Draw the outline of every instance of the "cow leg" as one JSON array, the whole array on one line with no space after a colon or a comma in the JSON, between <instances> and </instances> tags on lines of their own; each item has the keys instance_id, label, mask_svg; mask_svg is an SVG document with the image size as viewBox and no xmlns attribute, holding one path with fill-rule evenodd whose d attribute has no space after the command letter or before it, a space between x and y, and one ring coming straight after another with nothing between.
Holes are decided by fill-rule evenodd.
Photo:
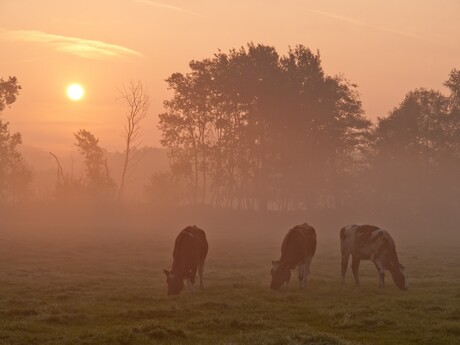
<instances>
[{"instance_id":1,"label":"cow leg","mask_svg":"<svg viewBox=\"0 0 460 345\"><path fill-rule=\"evenodd\" d=\"M204 260L199 264L198 271L200 282L200 289L203 290L204 290L204 285L203 278L204 268L205 260Z\"/></svg>"},{"instance_id":2,"label":"cow leg","mask_svg":"<svg viewBox=\"0 0 460 345\"><path fill-rule=\"evenodd\" d=\"M352 257L352 265L351 265L353 273L355 280L356 285L359 286L360 286L359 275L359 270L360 260L354 257Z\"/></svg>"},{"instance_id":3,"label":"cow leg","mask_svg":"<svg viewBox=\"0 0 460 345\"><path fill-rule=\"evenodd\" d=\"M190 293L194 293L194 276L192 275L193 271L192 270L188 270L184 278L186 281L187 289Z\"/></svg>"},{"instance_id":4,"label":"cow leg","mask_svg":"<svg viewBox=\"0 0 460 345\"><path fill-rule=\"evenodd\" d=\"M186 280L187 284L187 288L190 293L194 293L195 292L194 283L192 283L191 279L188 279Z\"/></svg>"},{"instance_id":5,"label":"cow leg","mask_svg":"<svg viewBox=\"0 0 460 345\"><path fill-rule=\"evenodd\" d=\"M300 263L298 266L298 277L301 290L303 287L304 289L304 281L305 273L306 267L305 269L306 264L304 263Z\"/></svg>"},{"instance_id":6,"label":"cow leg","mask_svg":"<svg viewBox=\"0 0 460 345\"><path fill-rule=\"evenodd\" d=\"M307 279L310 272L310 267L312 259L312 257L310 257L305 259L305 263L301 265L299 265L299 269L301 267L302 273L302 278L300 275L300 270L299 273L299 280L301 280L301 288L306 288L307 284Z\"/></svg>"},{"instance_id":7,"label":"cow leg","mask_svg":"<svg viewBox=\"0 0 460 345\"><path fill-rule=\"evenodd\" d=\"M304 287L306 287L307 283L307 279L310 272L310 268L312 260L312 257L310 257L306 259L305 270L303 279L304 281Z\"/></svg>"},{"instance_id":8,"label":"cow leg","mask_svg":"<svg viewBox=\"0 0 460 345\"><path fill-rule=\"evenodd\" d=\"M190 275L190 279L191 291L194 292L195 290L195 280L197 271L197 267L196 267L192 269L191 268Z\"/></svg>"},{"instance_id":9,"label":"cow leg","mask_svg":"<svg viewBox=\"0 0 460 345\"><path fill-rule=\"evenodd\" d=\"M347 253L342 253L341 271L342 283L343 284L345 284L345 278L348 265L348 263L350 254L349 252Z\"/></svg>"},{"instance_id":10,"label":"cow leg","mask_svg":"<svg viewBox=\"0 0 460 345\"><path fill-rule=\"evenodd\" d=\"M382 288L384 287L384 278L385 276L384 269L383 265L379 259L374 259L373 261L379 274L379 287Z\"/></svg>"}]
</instances>

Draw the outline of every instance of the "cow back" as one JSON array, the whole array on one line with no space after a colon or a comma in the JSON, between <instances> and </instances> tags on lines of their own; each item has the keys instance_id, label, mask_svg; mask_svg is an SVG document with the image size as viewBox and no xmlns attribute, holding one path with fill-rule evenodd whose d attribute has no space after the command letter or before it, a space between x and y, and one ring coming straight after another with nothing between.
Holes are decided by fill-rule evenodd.
<instances>
[{"instance_id":1,"label":"cow back","mask_svg":"<svg viewBox=\"0 0 460 345\"><path fill-rule=\"evenodd\" d=\"M281 252L282 252L280 263L285 263L291 268L293 268L301 262L305 261L306 258L315 256L317 242L315 229L306 223L305 224L299 225L291 229L286 235L283 241Z\"/></svg>"},{"instance_id":2,"label":"cow back","mask_svg":"<svg viewBox=\"0 0 460 345\"><path fill-rule=\"evenodd\" d=\"M208 244L205 232L201 229L195 226L188 226L180 232L176 238L173 253L173 264L172 271L181 273L185 273L192 269L194 269L198 266L200 262L204 261L208 253Z\"/></svg>"},{"instance_id":3,"label":"cow back","mask_svg":"<svg viewBox=\"0 0 460 345\"><path fill-rule=\"evenodd\" d=\"M398 259L395 247L395 242L387 231L376 226L368 225L361 225L356 228L355 241L354 245L355 253L359 255L363 259L370 259L372 255L377 255L384 260L387 265L395 264L398 263Z\"/></svg>"}]
</instances>

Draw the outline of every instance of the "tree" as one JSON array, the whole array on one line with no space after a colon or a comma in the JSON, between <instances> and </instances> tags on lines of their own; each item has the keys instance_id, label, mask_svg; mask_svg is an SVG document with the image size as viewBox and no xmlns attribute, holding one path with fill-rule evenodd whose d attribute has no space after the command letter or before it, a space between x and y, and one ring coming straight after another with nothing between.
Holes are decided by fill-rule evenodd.
<instances>
[{"instance_id":1,"label":"tree","mask_svg":"<svg viewBox=\"0 0 460 345\"><path fill-rule=\"evenodd\" d=\"M144 87L142 83L139 81L136 83L131 82L128 87L124 87L121 93L121 98L128 108L126 115L126 121L123 133L123 136L126 142L125 149L125 155L121 179L117 197L120 201L124 190L128 170L133 167L136 161L136 157L132 153L140 146L140 136L141 122L147 114L150 104L149 96L147 91Z\"/></svg>"},{"instance_id":2,"label":"tree","mask_svg":"<svg viewBox=\"0 0 460 345\"><path fill-rule=\"evenodd\" d=\"M284 180L291 196L300 192L299 199L311 207L327 200L332 207L342 203L349 185L347 181L351 172L362 162L362 151L368 146L368 136L371 123L365 117L356 87L342 76L327 76L321 65L320 52L315 53L304 46L300 45L288 51L288 55L280 59L287 80L285 88L287 93L284 105L288 110L282 118L283 120L277 146L283 149L279 164L285 169Z\"/></svg>"},{"instance_id":3,"label":"tree","mask_svg":"<svg viewBox=\"0 0 460 345\"><path fill-rule=\"evenodd\" d=\"M164 102L166 112L160 115L160 129L162 133L162 144L170 149L171 163L183 166L191 165L190 176L195 191L194 201L198 201L198 190L202 191L201 203L210 202L220 207L223 203L230 207L239 207L265 209L278 203L278 208L301 207L314 207L320 198L338 198L335 188L330 188L331 183L346 175L361 156L360 151L367 145L370 122L364 118L360 100L354 86L342 77L330 77L323 72L319 55L300 45L290 50L286 56L280 56L273 47L250 43L245 47L215 54L213 58L190 62L190 73L175 73L166 81L173 92L172 99ZM207 200L206 194L209 189L212 197Z\"/></svg>"},{"instance_id":4,"label":"tree","mask_svg":"<svg viewBox=\"0 0 460 345\"><path fill-rule=\"evenodd\" d=\"M6 81L2 78L0 78L0 113L8 106L15 102L21 88L17 81L17 77L10 77Z\"/></svg>"},{"instance_id":5,"label":"tree","mask_svg":"<svg viewBox=\"0 0 460 345\"><path fill-rule=\"evenodd\" d=\"M454 68L449 74L449 78L444 84L451 92L450 99L450 103L452 108L458 111L460 111L460 71Z\"/></svg>"},{"instance_id":6,"label":"tree","mask_svg":"<svg viewBox=\"0 0 460 345\"><path fill-rule=\"evenodd\" d=\"M107 161L105 152L99 145L99 140L89 131L82 129L73 135L76 137L76 146L84 158L85 169L86 177L85 181L87 190L91 195L105 198L112 197L115 189L115 184L111 176L107 165Z\"/></svg>"},{"instance_id":7,"label":"tree","mask_svg":"<svg viewBox=\"0 0 460 345\"><path fill-rule=\"evenodd\" d=\"M417 89L408 93L400 104L392 110L386 118L380 118L374 133L374 155L371 162L373 179L370 183L374 186L376 194L386 206L390 205L397 209L410 209L414 216L429 210L435 217L435 210L441 208L448 209L458 207L460 191L457 180L460 173L460 114L456 105L458 83L456 70L452 70L449 80L444 84L451 89L451 95L446 96L436 90Z\"/></svg>"},{"instance_id":8,"label":"tree","mask_svg":"<svg viewBox=\"0 0 460 345\"><path fill-rule=\"evenodd\" d=\"M410 160L418 164L418 170L428 173L428 170L436 167L439 163L440 155L448 149L449 143L449 138L446 134L445 130L449 119L448 98L437 91L422 89L418 89L408 93L400 105L391 111L388 117L379 119L375 134L378 153L385 155L385 159L395 160L403 164Z\"/></svg>"},{"instance_id":9,"label":"tree","mask_svg":"<svg viewBox=\"0 0 460 345\"><path fill-rule=\"evenodd\" d=\"M27 194L32 175L30 171L25 164L22 156L18 150L18 147L22 142L20 133L10 133L8 126L9 126L9 122L3 122L0 118L0 200L17 200L23 197Z\"/></svg>"},{"instance_id":10,"label":"tree","mask_svg":"<svg viewBox=\"0 0 460 345\"><path fill-rule=\"evenodd\" d=\"M167 79L168 87L174 91L173 99L163 102L167 112L159 115L160 119L159 127L162 132L162 144L170 149L171 159L177 164L184 164L178 160L193 162L194 183L194 203L197 204L200 185L199 177L201 171L201 203L205 203L207 182L208 148L208 132L212 117L210 112L209 101L212 79L210 72L211 63L208 59L200 62L192 61L190 65L192 72L185 75L177 72Z\"/></svg>"},{"instance_id":11,"label":"tree","mask_svg":"<svg viewBox=\"0 0 460 345\"><path fill-rule=\"evenodd\" d=\"M22 156L17 147L22 143L21 133L11 133L9 129L9 123L4 121L0 117L0 200L17 200L23 197L27 194L32 177L30 170L26 166ZM6 81L0 78L0 114L8 106L14 103L21 87L17 82L16 77L11 77Z\"/></svg>"}]
</instances>

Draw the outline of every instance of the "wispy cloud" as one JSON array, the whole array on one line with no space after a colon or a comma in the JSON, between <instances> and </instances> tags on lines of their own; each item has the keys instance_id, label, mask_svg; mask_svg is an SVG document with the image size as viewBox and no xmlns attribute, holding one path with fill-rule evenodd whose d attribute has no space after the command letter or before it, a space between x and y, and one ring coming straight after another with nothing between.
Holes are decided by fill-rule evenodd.
<instances>
[{"instance_id":1,"label":"wispy cloud","mask_svg":"<svg viewBox=\"0 0 460 345\"><path fill-rule=\"evenodd\" d=\"M349 23L354 25L368 28L380 31L382 31L402 36L423 41L427 41L425 37L409 32L390 28L371 24L343 16L315 9L309 9L309 11L317 14L331 18L337 20Z\"/></svg>"},{"instance_id":2,"label":"wispy cloud","mask_svg":"<svg viewBox=\"0 0 460 345\"><path fill-rule=\"evenodd\" d=\"M180 12L191 14L199 16L203 16L201 14L194 12L184 8L172 5L161 3L157 1L153 0L134 0L135 2L140 3L151 6L175 11Z\"/></svg>"},{"instance_id":3,"label":"wispy cloud","mask_svg":"<svg viewBox=\"0 0 460 345\"><path fill-rule=\"evenodd\" d=\"M118 45L96 40L92 40L46 33L46 32L31 30L16 30L14 31L6 31L0 32L0 37L2 36L10 40L18 41L33 42L47 45L58 51L78 56L82 58L91 59L124 58L132 56L143 56L140 52Z\"/></svg>"}]
</instances>

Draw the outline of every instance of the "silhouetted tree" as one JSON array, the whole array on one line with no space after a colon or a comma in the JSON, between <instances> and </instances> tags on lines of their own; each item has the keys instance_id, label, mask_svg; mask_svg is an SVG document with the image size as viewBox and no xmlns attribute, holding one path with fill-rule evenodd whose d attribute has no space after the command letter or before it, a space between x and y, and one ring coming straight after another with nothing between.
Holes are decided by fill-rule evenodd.
<instances>
[{"instance_id":1,"label":"silhouetted tree","mask_svg":"<svg viewBox=\"0 0 460 345\"><path fill-rule=\"evenodd\" d=\"M22 142L20 133L10 133L8 126L8 122L3 122L0 118L0 200L17 200L26 196L29 190L29 186L31 181L32 175L30 171L25 164L22 156L18 149L18 147Z\"/></svg>"},{"instance_id":2,"label":"silhouetted tree","mask_svg":"<svg viewBox=\"0 0 460 345\"><path fill-rule=\"evenodd\" d=\"M270 204L277 203L279 208L314 207L320 198L337 198L330 185L351 169L350 162L361 158L360 151L367 143L370 122L364 118L359 98L352 84L341 77L329 77L323 72L319 55L302 46L298 46L290 50L287 56L280 57L273 47L250 43L247 48L233 49L228 53L218 52L213 58L190 62L191 73L184 74L176 73L167 79L169 88L173 91L173 98L165 103L166 112L160 115L160 129L162 133L162 144L170 149L173 164L190 165L196 201L198 190L202 190L201 203L205 202L208 188L212 193L209 202L221 206L266 209Z\"/></svg>"},{"instance_id":3,"label":"silhouetted tree","mask_svg":"<svg viewBox=\"0 0 460 345\"><path fill-rule=\"evenodd\" d=\"M76 145L79 151L83 155L84 159L86 177L85 182L87 188L91 195L102 197L112 197L115 190L115 184L109 173L105 151L99 146L99 140L89 131L82 129L74 134L76 141Z\"/></svg>"},{"instance_id":4,"label":"silhouetted tree","mask_svg":"<svg viewBox=\"0 0 460 345\"><path fill-rule=\"evenodd\" d=\"M15 102L21 88L17 81L17 77L9 77L7 81L0 77L0 113L8 106Z\"/></svg>"},{"instance_id":5,"label":"silhouetted tree","mask_svg":"<svg viewBox=\"0 0 460 345\"><path fill-rule=\"evenodd\" d=\"M302 46L298 46L289 50L287 57L282 58L281 62L287 78L287 102L282 106L287 110L282 118L283 122L276 126L283 128L279 135L280 141L275 145L282 148L283 152L279 156L284 159L279 163L285 170L283 178L291 196L301 193L296 199L313 207L320 199L330 206L336 206L342 202L348 183L346 183L347 177L363 159L363 151L369 144L368 136L371 123L364 117L361 102L355 89L356 85L350 83L342 76L328 77L322 69L320 55Z\"/></svg>"},{"instance_id":6,"label":"silhouetted tree","mask_svg":"<svg viewBox=\"0 0 460 345\"><path fill-rule=\"evenodd\" d=\"M445 134L449 137L449 142L450 150L456 154L456 157L460 159L460 71L454 68L449 75L449 79L443 84L450 90L449 103L449 108L450 114L448 118L448 123L445 127Z\"/></svg>"},{"instance_id":7,"label":"silhouetted tree","mask_svg":"<svg viewBox=\"0 0 460 345\"><path fill-rule=\"evenodd\" d=\"M125 151L125 156L119 189L117 198L120 200L124 190L128 171L134 166L137 160L137 156L132 154L135 152L139 152L138 150L140 143L140 136L141 122L147 114L150 104L148 93L142 83L139 81L136 83L131 82L128 87L124 87L121 93L121 98L128 108L126 115L126 121L123 133L123 136L126 142Z\"/></svg>"},{"instance_id":8,"label":"silhouetted tree","mask_svg":"<svg viewBox=\"0 0 460 345\"><path fill-rule=\"evenodd\" d=\"M210 71L211 63L208 59L201 62L192 61L190 65L192 72L186 74L176 73L167 79L168 88L174 91L173 99L164 102L166 112L159 115L160 119L159 127L162 132L161 144L169 148L172 161L177 164L184 164L191 161L193 168L194 203L198 203L199 198L198 194L201 189L201 203L204 203L206 197L207 179L208 155L209 147L208 136L212 118L212 114L209 99L212 94L211 87L212 79ZM200 186L200 172L201 174L201 188Z\"/></svg>"},{"instance_id":9,"label":"silhouetted tree","mask_svg":"<svg viewBox=\"0 0 460 345\"><path fill-rule=\"evenodd\" d=\"M426 174L429 172L430 168L435 168L439 163L440 154L448 148L449 140L444 131L446 127L449 115L448 110L448 99L438 91L419 89L408 93L402 103L390 113L388 117L379 119L376 131L376 142L379 153L385 155L385 160L398 162L404 164L409 161L415 163L417 170Z\"/></svg>"},{"instance_id":10,"label":"silhouetted tree","mask_svg":"<svg viewBox=\"0 0 460 345\"><path fill-rule=\"evenodd\" d=\"M9 123L4 121L0 117L0 200L17 200L24 197L29 190L29 186L32 178L32 174L25 164L22 156L17 147L22 143L21 133L11 133L9 129ZM10 77L5 81L0 78L0 114L8 106L14 103L21 87L17 82L16 77Z\"/></svg>"},{"instance_id":11,"label":"silhouetted tree","mask_svg":"<svg viewBox=\"0 0 460 345\"><path fill-rule=\"evenodd\" d=\"M385 206L391 205L397 209L410 210L410 213L416 215L429 210L434 218L436 209L456 207L460 204L460 191L457 180L460 173L460 115L456 104L457 100L458 74L454 68L445 84L452 91L448 97L435 90L417 89L408 93L400 105L392 110L386 118L379 118L375 132L374 143L375 147L373 159L371 165L375 179L370 182Z\"/></svg>"},{"instance_id":12,"label":"silhouetted tree","mask_svg":"<svg viewBox=\"0 0 460 345\"><path fill-rule=\"evenodd\" d=\"M460 108L460 71L454 68L449 75L449 79L443 84L451 91L450 100L450 104L453 109L459 112Z\"/></svg>"}]
</instances>

